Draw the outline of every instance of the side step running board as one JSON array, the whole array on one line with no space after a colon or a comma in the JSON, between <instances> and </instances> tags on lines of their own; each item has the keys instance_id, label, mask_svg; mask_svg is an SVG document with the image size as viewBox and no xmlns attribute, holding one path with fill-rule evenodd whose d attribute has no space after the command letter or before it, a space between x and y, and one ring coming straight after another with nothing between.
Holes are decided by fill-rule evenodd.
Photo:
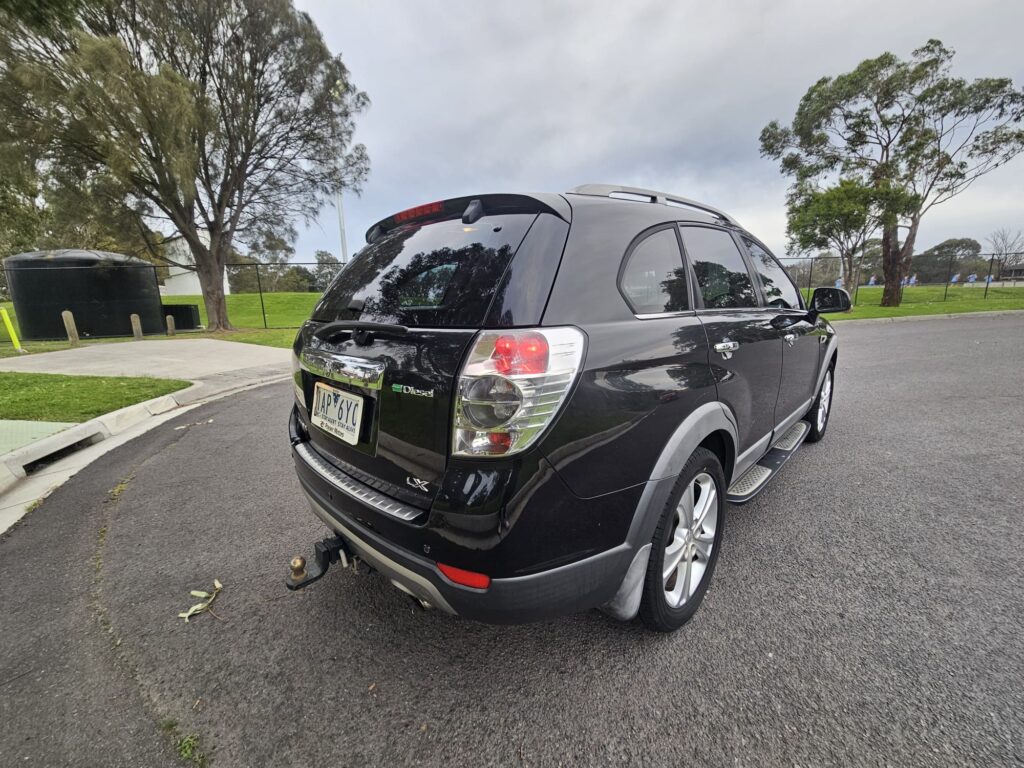
<instances>
[{"instance_id":1,"label":"side step running board","mask_svg":"<svg viewBox=\"0 0 1024 768\"><path fill-rule=\"evenodd\" d=\"M792 457L802 444L810 430L810 425L805 421L798 421L777 440L765 455L730 486L727 495L728 501L733 504L742 504L748 502L758 494L778 472L785 463Z\"/></svg>"}]
</instances>

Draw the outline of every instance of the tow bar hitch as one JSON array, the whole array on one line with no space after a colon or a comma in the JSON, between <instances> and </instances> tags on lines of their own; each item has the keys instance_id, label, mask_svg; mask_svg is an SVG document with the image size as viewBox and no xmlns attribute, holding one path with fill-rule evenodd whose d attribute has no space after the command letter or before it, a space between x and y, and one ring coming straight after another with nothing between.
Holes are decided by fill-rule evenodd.
<instances>
[{"instance_id":1,"label":"tow bar hitch","mask_svg":"<svg viewBox=\"0 0 1024 768\"><path fill-rule=\"evenodd\" d=\"M326 573L331 565L340 562L343 568L349 567L350 563L354 563L354 556L343 539L339 535L323 539L314 545L314 563L308 564L303 556L295 556L290 563L290 576L284 581L289 590L298 590L319 579Z\"/></svg>"}]
</instances>

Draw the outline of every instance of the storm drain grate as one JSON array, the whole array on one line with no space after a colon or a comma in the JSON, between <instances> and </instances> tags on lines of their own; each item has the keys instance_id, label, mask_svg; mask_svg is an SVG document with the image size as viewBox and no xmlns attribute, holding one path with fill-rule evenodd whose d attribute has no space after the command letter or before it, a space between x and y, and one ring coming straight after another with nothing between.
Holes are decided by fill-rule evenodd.
<instances>
[{"instance_id":1,"label":"storm drain grate","mask_svg":"<svg viewBox=\"0 0 1024 768\"><path fill-rule=\"evenodd\" d=\"M745 496L753 492L768 480L772 474L772 470L760 465L755 465L749 470L730 487L728 493L734 496Z\"/></svg>"},{"instance_id":2,"label":"storm drain grate","mask_svg":"<svg viewBox=\"0 0 1024 768\"><path fill-rule=\"evenodd\" d=\"M779 449L785 451L791 451L797 446L804 435L809 429L809 424L804 421L797 421L773 446L774 449Z\"/></svg>"}]
</instances>

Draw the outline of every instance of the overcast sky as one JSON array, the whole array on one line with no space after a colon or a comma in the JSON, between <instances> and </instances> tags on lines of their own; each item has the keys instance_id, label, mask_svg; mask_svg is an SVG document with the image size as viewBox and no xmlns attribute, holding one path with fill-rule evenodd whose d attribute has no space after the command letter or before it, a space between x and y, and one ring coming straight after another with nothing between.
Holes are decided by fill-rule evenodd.
<instances>
[{"instance_id":1,"label":"overcast sky","mask_svg":"<svg viewBox=\"0 0 1024 768\"><path fill-rule=\"evenodd\" d=\"M598 2L338 2L334 0L296 0L317 22L332 50L341 53L357 87L367 92L373 104L358 120L357 139L367 147L372 167L361 196L346 195L345 212L350 253L363 246L365 229L381 218L416 204L465 194L513 191L564 191L585 182L614 182L668 191L723 207L782 256L785 247L784 180L774 162L759 157L757 136L771 118L789 122L803 93L819 76L839 74L886 50L904 57L934 36L957 50L953 71L965 77L1010 76L1019 87L1024 85L1024 60L1020 38L1024 25L1023 0L931 0L927 2L856 0L840 3L777 0L711 3L674 0ZM1024 228L1024 156L1018 158L926 215L917 241L920 250L957 235L983 240L996 227ZM319 247L340 254L337 214L331 206L298 237L296 260L308 260Z\"/></svg>"}]
</instances>

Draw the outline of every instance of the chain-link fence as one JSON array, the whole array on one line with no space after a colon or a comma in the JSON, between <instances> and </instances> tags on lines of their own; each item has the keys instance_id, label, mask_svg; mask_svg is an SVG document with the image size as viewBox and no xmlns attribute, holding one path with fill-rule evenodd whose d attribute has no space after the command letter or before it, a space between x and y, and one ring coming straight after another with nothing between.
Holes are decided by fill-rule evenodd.
<instances>
[{"instance_id":1,"label":"chain-link fence","mask_svg":"<svg viewBox=\"0 0 1024 768\"><path fill-rule=\"evenodd\" d=\"M297 328L308 318L316 302L343 266L339 263L323 262L287 262L278 264L257 263L229 264L226 268L226 287L228 291L228 315L233 325L239 328Z\"/></svg>"},{"instance_id":2,"label":"chain-link fence","mask_svg":"<svg viewBox=\"0 0 1024 768\"><path fill-rule=\"evenodd\" d=\"M172 266L121 265L112 273L107 269L102 295L96 294L77 277L88 273L79 267L50 267L46 291L22 301L50 317L54 337L60 335L60 310L72 309L85 336L118 335L129 332L128 315L142 311L127 308L142 293L159 293L159 324L167 314L174 314L178 328L206 327L206 310L196 272ZM226 266L225 283L229 319L236 328L290 329L299 327L309 316L317 300L344 265L327 262L290 262L282 263L234 263ZM941 254L927 253L914 256L901 281L902 304L949 302L979 303L978 308L1024 308L1024 253ZM779 259L807 298L819 286L837 286L847 288L855 306L881 305L884 283L880 257L866 255L847 261L836 256ZM6 307L17 331L19 319L11 302L9 273L0 305ZM145 329L147 333L164 331L149 320ZM5 328L0 323L0 343L10 343ZM90 323L99 331L90 332Z\"/></svg>"},{"instance_id":3,"label":"chain-link fence","mask_svg":"<svg viewBox=\"0 0 1024 768\"><path fill-rule=\"evenodd\" d=\"M900 281L902 304L959 301L992 301L1002 306L1024 306L1024 253L997 254L989 253L952 253L946 254L924 253L913 256ZM807 297L818 287L843 287L849 292L855 306L880 306L885 285L880 255L862 255L849 260L836 256L819 256L811 258L780 258L790 276Z\"/></svg>"},{"instance_id":4,"label":"chain-link fence","mask_svg":"<svg viewBox=\"0 0 1024 768\"><path fill-rule=\"evenodd\" d=\"M140 314L145 334L166 332L165 316L172 315L179 331L207 326L206 310L197 273L177 266L99 263L91 266L68 266L42 260L28 265L5 265L0 271L5 278L1 286L0 305L7 310L16 333L29 339L64 338L62 310L72 311L82 338L131 335L130 314ZM343 266L336 262L289 262L277 264L233 263L226 266L224 283L229 319L236 328L297 329L307 319L320 296ZM0 322L0 343L11 343L4 325Z\"/></svg>"}]
</instances>

